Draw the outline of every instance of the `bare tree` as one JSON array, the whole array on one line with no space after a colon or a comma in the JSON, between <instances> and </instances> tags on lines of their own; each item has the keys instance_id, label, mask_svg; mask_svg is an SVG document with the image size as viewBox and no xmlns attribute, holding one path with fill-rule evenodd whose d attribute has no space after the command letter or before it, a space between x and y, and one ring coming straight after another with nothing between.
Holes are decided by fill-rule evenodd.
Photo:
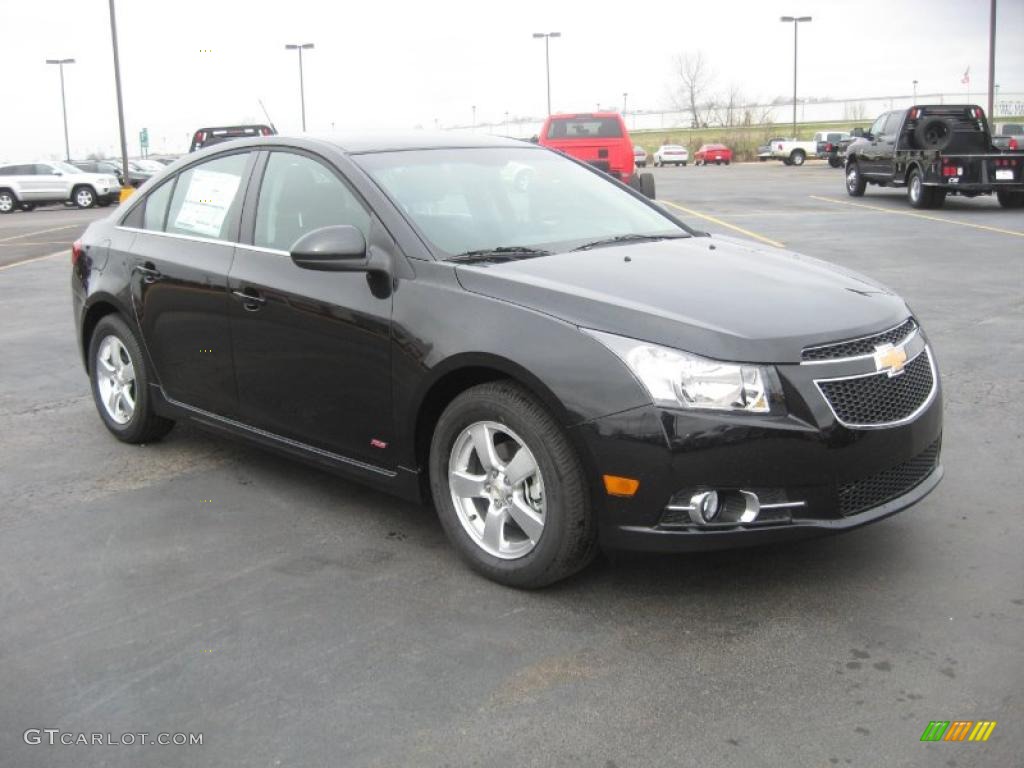
<instances>
[{"instance_id":1,"label":"bare tree","mask_svg":"<svg viewBox=\"0 0 1024 768\"><path fill-rule=\"evenodd\" d=\"M706 124L710 115L701 110L709 110L707 104L702 102L713 81L713 75L707 62L700 50L694 54L681 54L675 57L674 70L675 81L673 91L673 97L677 110L691 112L693 127L700 127Z\"/></svg>"}]
</instances>

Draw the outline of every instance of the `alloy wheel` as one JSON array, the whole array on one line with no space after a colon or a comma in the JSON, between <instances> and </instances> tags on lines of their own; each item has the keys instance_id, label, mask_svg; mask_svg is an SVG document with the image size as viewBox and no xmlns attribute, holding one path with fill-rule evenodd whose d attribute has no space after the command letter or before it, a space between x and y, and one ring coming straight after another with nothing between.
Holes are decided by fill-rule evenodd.
<instances>
[{"instance_id":1,"label":"alloy wheel","mask_svg":"<svg viewBox=\"0 0 1024 768\"><path fill-rule=\"evenodd\" d=\"M135 371L133 362L126 347L118 337L110 335L104 338L98 348L95 364L96 376L100 399L107 414L116 424L125 425L131 420L135 411L137 396Z\"/></svg>"},{"instance_id":2,"label":"alloy wheel","mask_svg":"<svg viewBox=\"0 0 1024 768\"><path fill-rule=\"evenodd\" d=\"M94 199L93 193L87 189L80 189L76 195L76 204L82 208L87 208L92 206Z\"/></svg>"},{"instance_id":3,"label":"alloy wheel","mask_svg":"<svg viewBox=\"0 0 1024 768\"><path fill-rule=\"evenodd\" d=\"M849 191L852 191L856 189L858 180L858 173L856 165L851 165L847 172L847 186Z\"/></svg>"},{"instance_id":4,"label":"alloy wheel","mask_svg":"<svg viewBox=\"0 0 1024 768\"><path fill-rule=\"evenodd\" d=\"M452 500L460 523L476 545L491 556L507 560L521 558L533 550L543 533L546 517L546 504L543 479L537 460L523 440L507 426L493 421L479 421L465 428L455 439L448 462L448 482Z\"/></svg>"},{"instance_id":5,"label":"alloy wheel","mask_svg":"<svg viewBox=\"0 0 1024 768\"><path fill-rule=\"evenodd\" d=\"M10 213L14 208L14 198L8 193L0 193L0 213Z\"/></svg>"}]
</instances>

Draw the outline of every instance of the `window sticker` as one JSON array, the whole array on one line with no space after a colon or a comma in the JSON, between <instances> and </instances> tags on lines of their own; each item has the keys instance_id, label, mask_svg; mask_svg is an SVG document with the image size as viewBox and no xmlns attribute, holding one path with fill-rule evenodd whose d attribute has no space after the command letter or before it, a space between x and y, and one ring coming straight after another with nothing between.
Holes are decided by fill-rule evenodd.
<instances>
[{"instance_id":1,"label":"window sticker","mask_svg":"<svg viewBox=\"0 0 1024 768\"><path fill-rule=\"evenodd\" d=\"M196 169L192 175L187 193L174 222L175 229L191 232L199 236L220 237L223 224L236 193L240 182L240 177L234 174L200 169Z\"/></svg>"}]
</instances>

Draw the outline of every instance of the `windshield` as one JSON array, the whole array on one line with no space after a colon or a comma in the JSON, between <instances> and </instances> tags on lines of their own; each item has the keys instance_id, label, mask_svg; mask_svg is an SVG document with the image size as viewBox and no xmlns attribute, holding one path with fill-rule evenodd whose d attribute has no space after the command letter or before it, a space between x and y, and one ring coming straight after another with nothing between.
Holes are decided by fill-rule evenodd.
<instances>
[{"instance_id":1,"label":"windshield","mask_svg":"<svg viewBox=\"0 0 1024 768\"><path fill-rule=\"evenodd\" d=\"M685 236L690 233L610 180L552 151L530 148L471 148L388 152L354 157L442 256L514 246L549 251L566 250L597 240L621 236Z\"/></svg>"}]
</instances>

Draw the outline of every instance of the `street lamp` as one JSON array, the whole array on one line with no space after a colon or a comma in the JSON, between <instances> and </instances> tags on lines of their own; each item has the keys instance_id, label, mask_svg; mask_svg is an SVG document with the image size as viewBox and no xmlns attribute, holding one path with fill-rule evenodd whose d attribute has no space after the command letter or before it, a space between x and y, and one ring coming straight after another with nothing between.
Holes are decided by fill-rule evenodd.
<instances>
[{"instance_id":1,"label":"street lamp","mask_svg":"<svg viewBox=\"0 0 1024 768\"><path fill-rule=\"evenodd\" d=\"M505 131L506 137L509 133L509 112L505 111L504 115L505 119Z\"/></svg>"},{"instance_id":2,"label":"street lamp","mask_svg":"<svg viewBox=\"0 0 1024 768\"><path fill-rule=\"evenodd\" d=\"M913 80L913 100L915 105L916 105L917 99L917 90L918 80L914 79L916 80Z\"/></svg>"},{"instance_id":3,"label":"street lamp","mask_svg":"<svg viewBox=\"0 0 1024 768\"><path fill-rule=\"evenodd\" d=\"M781 22L789 22L793 23L794 35L794 74L793 79L794 83L793 90L793 138L796 139L797 107L797 53L798 27L799 23L812 21L812 16L806 16L794 17L792 16L783 16L779 18Z\"/></svg>"},{"instance_id":4,"label":"street lamp","mask_svg":"<svg viewBox=\"0 0 1024 768\"><path fill-rule=\"evenodd\" d=\"M297 50L298 54L300 81L300 92L302 123L302 131L306 132L305 104L304 99L304 86L303 63L302 51L315 48L313 43L305 43L301 44L286 44L285 47L288 50Z\"/></svg>"},{"instance_id":5,"label":"street lamp","mask_svg":"<svg viewBox=\"0 0 1024 768\"><path fill-rule=\"evenodd\" d=\"M472 131L475 132L476 124L476 109L477 109L476 105L472 105Z\"/></svg>"},{"instance_id":6,"label":"street lamp","mask_svg":"<svg viewBox=\"0 0 1024 768\"><path fill-rule=\"evenodd\" d=\"M45 63L58 65L60 72L61 93L66 153L66 160L70 163L70 155L68 133L68 127L66 111L65 89L64 82L63 65L76 63L74 58L66 58L64 59L47 59Z\"/></svg>"},{"instance_id":7,"label":"street lamp","mask_svg":"<svg viewBox=\"0 0 1024 768\"><path fill-rule=\"evenodd\" d=\"M547 80L547 112L550 117L551 111L551 99L550 76L549 42L551 38L560 38L561 32L551 32L549 33L533 33L533 38L543 38L545 42L546 80Z\"/></svg>"},{"instance_id":8,"label":"street lamp","mask_svg":"<svg viewBox=\"0 0 1024 768\"><path fill-rule=\"evenodd\" d=\"M623 117L625 117L627 110L628 97L628 93L624 91L623 96Z\"/></svg>"}]
</instances>

